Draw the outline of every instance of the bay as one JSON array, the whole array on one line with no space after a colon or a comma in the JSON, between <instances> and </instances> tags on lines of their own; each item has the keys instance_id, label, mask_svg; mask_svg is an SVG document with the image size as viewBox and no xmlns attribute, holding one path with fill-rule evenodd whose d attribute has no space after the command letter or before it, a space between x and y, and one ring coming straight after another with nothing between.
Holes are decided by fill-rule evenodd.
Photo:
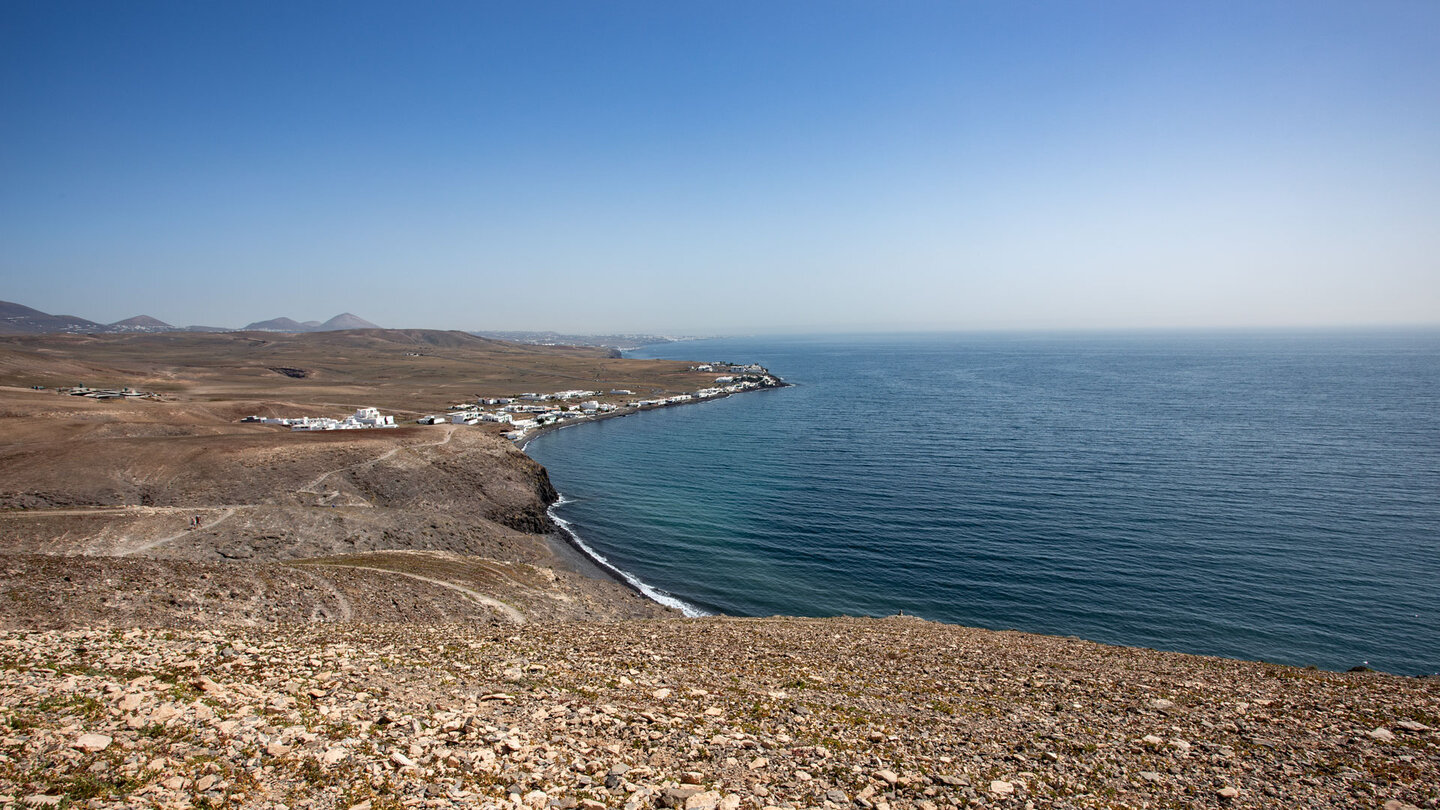
<instances>
[{"instance_id":1,"label":"bay","mask_svg":"<svg viewBox=\"0 0 1440 810\"><path fill-rule=\"evenodd\" d=\"M1409 675L1440 672L1440 378L1440 332L1009 335L956 334L775 337L690 341L640 349L633 356L760 363L795 386L587 424L536 437L527 447L566 498L554 512L610 563L698 612L744 615L887 615L902 611L936 621L1082 637L1102 642L1339 669L1360 665Z\"/></svg>"}]
</instances>

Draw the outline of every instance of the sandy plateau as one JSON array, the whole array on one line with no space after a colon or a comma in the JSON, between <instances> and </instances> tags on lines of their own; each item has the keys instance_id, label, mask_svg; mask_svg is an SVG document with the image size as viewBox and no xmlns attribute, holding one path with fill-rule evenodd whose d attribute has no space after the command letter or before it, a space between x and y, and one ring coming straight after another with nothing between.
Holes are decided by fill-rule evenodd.
<instances>
[{"instance_id":1,"label":"sandy plateau","mask_svg":"<svg viewBox=\"0 0 1440 810\"><path fill-rule=\"evenodd\" d=\"M403 807L732 810L796 809L937 810L952 807L1440 807L1440 682L1367 672L1333 673L926 623L915 619L682 619L577 561L556 539L544 509L556 497L544 470L489 427L445 425L308 434L238 421L245 416L340 416L373 405L405 422L478 397L581 388L655 396L693 391L714 379L679 362L619 360L602 350L523 346L447 332L358 330L315 334L181 334L0 337L0 807L245 807L363 810ZM99 401L55 392L78 384L154 391L155 398Z\"/></svg>"}]
</instances>

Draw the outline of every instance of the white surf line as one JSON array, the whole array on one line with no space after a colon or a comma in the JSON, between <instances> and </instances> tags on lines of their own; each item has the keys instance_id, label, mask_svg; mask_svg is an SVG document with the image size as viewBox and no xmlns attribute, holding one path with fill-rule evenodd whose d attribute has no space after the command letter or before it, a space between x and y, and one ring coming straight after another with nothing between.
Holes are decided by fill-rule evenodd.
<instances>
[{"instance_id":1,"label":"white surf line","mask_svg":"<svg viewBox=\"0 0 1440 810\"><path fill-rule=\"evenodd\" d=\"M573 524L555 513L557 507L569 502L562 494L559 499L547 509L547 513L551 518L571 539L574 545L600 567L618 577L651 600L664 606L679 610L687 617L695 618L713 615L667 592L649 585L635 575L612 564L607 558L585 543L573 528Z\"/></svg>"},{"instance_id":2,"label":"white surf line","mask_svg":"<svg viewBox=\"0 0 1440 810\"><path fill-rule=\"evenodd\" d=\"M527 620L519 610L499 600L480 593L472 589L453 583L416 574L374 567L334 563L303 563L309 565L364 570L407 577L454 590L467 596L481 605L495 610L514 624L525 624Z\"/></svg>"}]
</instances>

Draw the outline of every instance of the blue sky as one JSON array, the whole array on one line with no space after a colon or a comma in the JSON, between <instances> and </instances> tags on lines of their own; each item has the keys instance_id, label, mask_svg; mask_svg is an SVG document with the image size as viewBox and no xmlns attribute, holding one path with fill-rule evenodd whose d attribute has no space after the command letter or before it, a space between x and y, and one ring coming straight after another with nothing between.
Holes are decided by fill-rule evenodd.
<instances>
[{"instance_id":1,"label":"blue sky","mask_svg":"<svg viewBox=\"0 0 1440 810\"><path fill-rule=\"evenodd\" d=\"M348 310L388 327L709 333L831 330L1325 326L1440 323L1440 4L1433 2L713 2L127 3L8 0L0 19L0 298L107 322L144 312L175 324L233 325L283 315L306 321Z\"/></svg>"}]
</instances>

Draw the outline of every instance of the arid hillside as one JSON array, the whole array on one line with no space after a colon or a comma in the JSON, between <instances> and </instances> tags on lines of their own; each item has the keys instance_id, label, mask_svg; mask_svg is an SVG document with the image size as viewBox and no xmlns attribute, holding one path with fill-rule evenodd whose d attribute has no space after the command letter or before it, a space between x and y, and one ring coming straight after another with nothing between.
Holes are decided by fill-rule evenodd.
<instances>
[{"instance_id":1,"label":"arid hillside","mask_svg":"<svg viewBox=\"0 0 1440 810\"><path fill-rule=\"evenodd\" d=\"M939 810L943 808L1434 808L1440 798L1440 692L1435 682L1371 673L1328 673L894 619L719 619L489 625L307 625L263 631L237 628L0 634L0 792L34 807L69 798L93 806L232 806L329 810L402 808L766 810L773 809Z\"/></svg>"},{"instance_id":2,"label":"arid hillside","mask_svg":"<svg viewBox=\"0 0 1440 810\"><path fill-rule=\"evenodd\" d=\"M260 407L323 406L343 411L367 405L418 417L454 402L531 391L628 388L647 395L694 390L714 377L691 372L687 363L619 359L604 349L513 344L457 332L422 330L348 330L305 334L265 333L163 333L157 334L0 336L0 385L27 388L34 385L56 386L129 387L186 397L187 401L220 403L242 416Z\"/></svg>"},{"instance_id":3,"label":"arid hillside","mask_svg":"<svg viewBox=\"0 0 1440 810\"><path fill-rule=\"evenodd\" d=\"M0 622L10 626L72 626L85 623L193 625L200 605L206 622L253 624L305 620L433 620L471 616L505 620L662 615L666 612L588 567L557 540L544 509L556 498L544 470L500 436L496 426L413 425L414 418L475 397L578 388L674 393L692 390L713 379L681 363L619 360L602 350L522 346L451 332L359 330L299 335L245 334L56 335L0 338L0 410L6 429L0 444L0 546L9 598L0 601ZM379 407L410 425L393 429L305 433L239 421L248 415L340 417L367 406ZM103 400L60 393L57 385L147 391L155 396ZM125 586L107 594L106 580ZM57 565L53 557L85 557ZM74 576L55 579L69 565Z\"/></svg>"}]
</instances>

